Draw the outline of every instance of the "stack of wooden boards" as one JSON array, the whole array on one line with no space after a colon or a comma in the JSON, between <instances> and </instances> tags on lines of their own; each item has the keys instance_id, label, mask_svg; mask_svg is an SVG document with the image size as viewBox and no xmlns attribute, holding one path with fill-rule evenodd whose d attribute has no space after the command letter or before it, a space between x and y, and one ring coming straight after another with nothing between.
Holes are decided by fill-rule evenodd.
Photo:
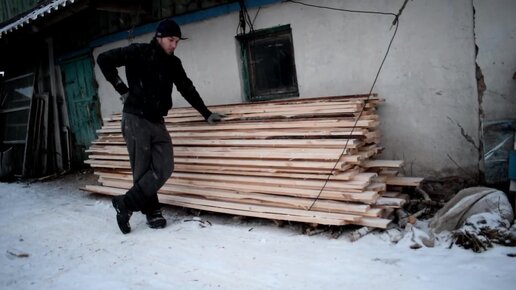
<instances>
[{"instance_id":1,"label":"stack of wooden boards","mask_svg":"<svg viewBox=\"0 0 516 290\"><path fill-rule=\"evenodd\" d=\"M329 225L342 225L353 224L382 228L386 228L391 220L393 208L402 206L406 198L398 192L387 191L387 185L404 186L417 186L421 179L395 176L403 161L373 160L381 149L379 145L378 116L374 110L381 100L375 96L357 95L262 102L258 103L211 106L210 110L226 115L222 122L210 126L193 108L176 108L171 110L164 121L174 143L175 170L172 176L159 192L160 203L237 215ZM85 190L103 194L116 195L125 193L133 184L128 155L120 128L121 115L117 114L104 121L104 126L98 132L99 137L88 150L89 158L86 162L94 168L101 184L86 186Z\"/></svg>"}]
</instances>

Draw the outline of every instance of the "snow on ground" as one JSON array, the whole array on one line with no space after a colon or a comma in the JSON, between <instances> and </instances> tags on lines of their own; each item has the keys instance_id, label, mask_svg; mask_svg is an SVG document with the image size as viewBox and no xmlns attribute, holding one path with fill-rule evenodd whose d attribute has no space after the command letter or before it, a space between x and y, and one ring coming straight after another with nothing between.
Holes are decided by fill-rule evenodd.
<instances>
[{"instance_id":1,"label":"snow on ground","mask_svg":"<svg viewBox=\"0 0 516 290\"><path fill-rule=\"evenodd\" d=\"M239 220L226 215L202 213L200 222L189 212L179 208L167 206L164 213L169 223L165 229L155 230L146 227L144 215L135 214L131 220L133 231L127 235L121 234L115 222L115 212L108 197L83 192L78 188L86 184L96 184L96 178L90 173L68 174L54 181L30 183L0 183L0 289L285 289L498 289L516 289L516 259L506 255L516 253L516 249L497 246L479 255L458 247L448 248L449 243L443 242L432 248L410 249L407 238L396 244L392 244L385 233L370 234L353 243L344 236L332 240L328 234L304 236L297 225L278 227L268 220L250 219Z\"/></svg>"}]
</instances>

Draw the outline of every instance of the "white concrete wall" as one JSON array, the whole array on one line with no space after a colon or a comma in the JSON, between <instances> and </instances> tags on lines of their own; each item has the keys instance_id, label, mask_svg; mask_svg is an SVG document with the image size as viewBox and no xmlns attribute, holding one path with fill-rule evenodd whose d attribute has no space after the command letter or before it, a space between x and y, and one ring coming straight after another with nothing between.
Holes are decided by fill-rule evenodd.
<instances>
[{"instance_id":1,"label":"white concrete wall","mask_svg":"<svg viewBox=\"0 0 516 290\"><path fill-rule=\"evenodd\" d=\"M478 150L479 102L476 94L473 2L469 0L419 0L409 1L400 21L400 26L374 91L387 100L379 109L381 119L382 145L386 148L382 157L388 159L404 159L406 174L420 176L457 174L474 176L478 168ZM292 29L300 97L357 94L368 93L394 30L391 16L347 13L313 8L291 3L279 3L261 8L255 23L255 29L268 28L289 23ZM190 39L180 43L176 53L182 60L187 72L208 105L243 102L239 52L235 36L238 20L238 12L228 15L184 25L181 30ZM404 0L375 0L325 1L303 0L307 3L349 9L381 11L397 13ZM120 111L121 107L115 92L95 67L103 116ZM499 36L506 54L516 51L514 39ZM128 44L128 42L119 42L95 49L94 56L110 48ZM187 106L186 102L175 91L173 98L175 106ZM134 41L149 41L152 35L147 35ZM507 30L514 26L516 20L510 19ZM493 67L493 80L499 72L498 67ZM258 9L249 9L252 19ZM500 1L514 7L514 1ZM500 109L493 107L494 116ZM504 5L499 4L498 8L502 10ZM495 24L491 29L498 29Z\"/></svg>"},{"instance_id":2,"label":"white concrete wall","mask_svg":"<svg viewBox=\"0 0 516 290\"><path fill-rule=\"evenodd\" d=\"M382 157L389 159L401 159L406 162L405 169L407 175L439 176L459 174L474 177L478 171L478 129L479 123L475 73L473 26L473 14L471 1L419 1L409 2L400 20L399 34L396 39L375 91L387 100L380 110L383 137L382 142L386 149Z\"/></svg>"},{"instance_id":3,"label":"white concrete wall","mask_svg":"<svg viewBox=\"0 0 516 290\"><path fill-rule=\"evenodd\" d=\"M516 119L516 1L512 0L506 0L486 1L477 0L473 1L476 12L475 17L475 28L476 42L479 49L477 58L477 62L483 73L486 86L486 90L482 99L482 106L484 113L484 117L486 121L510 119Z\"/></svg>"}]
</instances>

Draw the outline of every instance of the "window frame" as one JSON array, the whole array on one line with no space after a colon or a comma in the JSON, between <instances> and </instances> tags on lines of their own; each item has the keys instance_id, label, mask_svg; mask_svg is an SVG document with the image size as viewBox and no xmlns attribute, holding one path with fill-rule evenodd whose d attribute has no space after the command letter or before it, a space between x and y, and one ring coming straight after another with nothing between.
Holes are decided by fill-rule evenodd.
<instances>
[{"instance_id":1,"label":"window frame","mask_svg":"<svg viewBox=\"0 0 516 290\"><path fill-rule=\"evenodd\" d=\"M241 34L236 36L240 46L241 52L242 76L244 87L245 100L252 102L299 97L299 90L295 60L292 32L290 25L283 25L259 30L243 35ZM286 40L290 54L292 67L291 68L291 85L286 87L278 88L267 90L259 90L256 86L256 72L253 68L252 53L254 43L264 43L274 41L275 39L283 42Z\"/></svg>"}]
</instances>

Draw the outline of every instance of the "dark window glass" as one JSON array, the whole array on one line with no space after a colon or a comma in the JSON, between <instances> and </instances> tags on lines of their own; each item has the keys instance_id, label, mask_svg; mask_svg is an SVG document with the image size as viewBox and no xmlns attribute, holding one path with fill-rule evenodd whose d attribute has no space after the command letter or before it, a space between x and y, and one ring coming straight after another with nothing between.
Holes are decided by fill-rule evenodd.
<instances>
[{"instance_id":1,"label":"dark window glass","mask_svg":"<svg viewBox=\"0 0 516 290\"><path fill-rule=\"evenodd\" d=\"M290 26L283 26L259 31L243 36L238 36L242 49L242 55L244 63L244 77L247 99L253 101L266 100L299 96L298 90L293 48L292 36Z\"/></svg>"}]
</instances>

